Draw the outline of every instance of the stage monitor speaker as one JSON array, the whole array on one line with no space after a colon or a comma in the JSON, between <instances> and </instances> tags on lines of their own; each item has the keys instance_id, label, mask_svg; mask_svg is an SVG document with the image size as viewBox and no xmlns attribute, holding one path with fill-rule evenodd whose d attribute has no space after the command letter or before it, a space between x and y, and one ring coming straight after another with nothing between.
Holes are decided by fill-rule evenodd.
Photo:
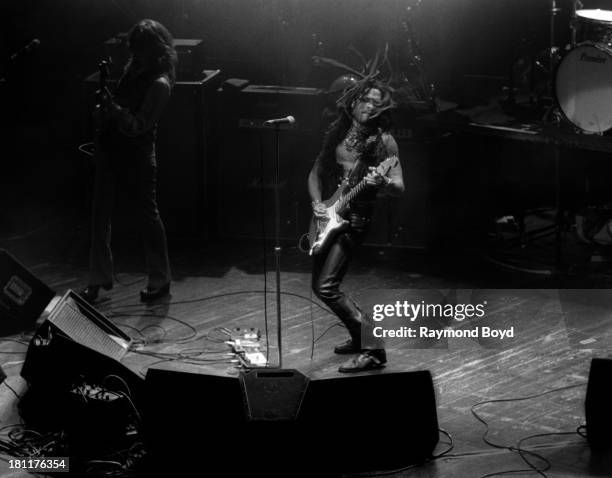
<instances>
[{"instance_id":1,"label":"stage monitor speaker","mask_svg":"<svg viewBox=\"0 0 612 478\"><path fill-rule=\"evenodd\" d=\"M83 384L118 391L129 396L138 409L142 395L143 379L120 362L71 339L49 322L45 321L38 330L30 343L21 373L22 377L28 382L28 390L19 403L20 415L29 428L41 431L56 431L65 428L74 416L74 411L67 408L67 402L74 393L75 387Z\"/></svg>"},{"instance_id":2,"label":"stage monitor speaker","mask_svg":"<svg viewBox=\"0 0 612 478\"><path fill-rule=\"evenodd\" d=\"M313 379L309 380L294 370L256 370L236 376L211 375L156 368L150 368L146 376L143 420L146 441L150 451L150 468L157 470L182 468L182 472L224 473L229 476L338 476L345 471L369 471L396 468L425 461L430 456L439 439L434 390L430 372L424 371ZM195 459L205 453L208 458L204 461ZM368 444L364 449L359 445L364 438Z\"/></svg>"},{"instance_id":3,"label":"stage monitor speaker","mask_svg":"<svg viewBox=\"0 0 612 478\"><path fill-rule=\"evenodd\" d=\"M67 336L74 341L80 343L93 350L115 360L121 360L126 353L131 343L131 338L111 322L102 314L72 290L68 290L49 313L48 321Z\"/></svg>"},{"instance_id":4,"label":"stage monitor speaker","mask_svg":"<svg viewBox=\"0 0 612 478\"><path fill-rule=\"evenodd\" d=\"M240 381L246 413L248 420L262 420L271 421L294 420L298 417L299 411L308 385L309 379L299 372L294 370L264 369L259 370L255 369L249 372L241 372Z\"/></svg>"},{"instance_id":5,"label":"stage monitor speaker","mask_svg":"<svg viewBox=\"0 0 612 478\"><path fill-rule=\"evenodd\" d=\"M612 380L612 359L597 358L593 358L591 362L585 402L585 410L587 439L591 448L596 451L608 451L612 450L612 435L609 433L612 428L612 392L609 385Z\"/></svg>"},{"instance_id":6,"label":"stage monitor speaker","mask_svg":"<svg viewBox=\"0 0 612 478\"><path fill-rule=\"evenodd\" d=\"M311 380L300 415L307 436L316 437L310 444L310 450L321 462L334 463L338 470L353 472L395 469L422 462L430 458L439 438L435 394L430 371L413 371L409 372L388 373L317 379ZM356 454L356 445L364 440L369 444Z\"/></svg>"},{"instance_id":7,"label":"stage monitor speaker","mask_svg":"<svg viewBox=\"0 0 612 478\"><path fill-rule=\"evenodd\" d=\"M48 364L57 360L61 361L65 358L68 362L85 353L79 353L72 359L66 356L64 351L74 348L84 347L101 356L118 363L127 352L132 339L86 301L70 289L54 306L50 312L48 318L36 332L30 343L21 375L29 382L35 382L37 378L44 380L62 373L66 366L56 370ZM91 364L77 360L75 364L67 369L75 367L86 369ZM54 348L59 343L60 351L55 353ZM71 343L77 344L73 348Z\"/></svg>"},{"instance_id":8,"label":"stage monitor speaker","mask_svg":"<svg viewBox=\"0 0 612 478\"><path fill-rule=\"evenodd\" d=\"M55 431L63 429L73 420L75 410L71 410L68 402L74 398L75 388L82 384L113 390L129 395L137 407L143 379L120 362L128 349L131 339L81 297L69 290L62 298L55 302L47 318L36 332L30 342L20 375L28 382L28 390L19 404L21 416L29 427L42 431Z\"/></svg>"},{"instance_id":9,"label":"stage monitor speaker","mask_svg":"<svg viewBox=\"0 0 612 478\"><path fill-rule=\"evenodd\" d=\"M0 248L0 335L7 335L33 327L37 319L45 309L55 294L53 290L47 286L6 250Z\"/></svg>"},{"instance_id":10,"label":"stage monitor speaker","mask_svg":"<svg viewBox=\"0 0 612 478\"><path fill-rule=\"evenodd\" d=\"M274 237L274 176L276 160L276 140L274 128L262 126L266 120L294 115L297 122L293 125L280 125L279 142L280 169L279 176L281 237L295 240L308 230L311 210L307 184L308 175L322 143L321 132L321 115L323 108L323 95L319 89L260 85L250 85L239 91L234 88L221 90L218 98L219 142L217 161L217 216L219 235L223 237Z\"/></svg>"}]
</instances>

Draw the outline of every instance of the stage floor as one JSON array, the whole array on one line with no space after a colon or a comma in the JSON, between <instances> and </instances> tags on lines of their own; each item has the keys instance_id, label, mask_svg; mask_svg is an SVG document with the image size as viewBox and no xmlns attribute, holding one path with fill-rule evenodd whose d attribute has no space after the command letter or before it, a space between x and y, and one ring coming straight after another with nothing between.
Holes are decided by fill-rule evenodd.
<instances>
[{"instance_id":1,"label":"stage floor","mask_svg":"<svg viewBox=\"0 0 612 478\"><path fill-rule=\"evenodd\" d=\"M584 402L591 358L608 356L612 346L612 307L606 308L606 301L577 300L581 307L570 322L560 319L559 302L567 308L569 299L555 300L557 288L598 290L610 288L612 276L606 267L574 277L548 277L504 271L471 254L448 251L444 254L381 248L364 248L351 266L344 287L359 302L366 304L380 299L378 294L396 290L477 291L507 289L505 302L494 312L516 328L516 337L511 343L495 344L458 337L435 343L394 340L388 344L388 366L375 374L429 370L434 378L439 425L453 436L454 449L444 457L426 465L390 475L428 477L478 477L492 472L526 468L518 454L488 446L481 440L486 428L469 411L475 404L488 400L532 397L558 388L563 390L520 401L486 404L477 409L489 427L488 440L511 447L520 439L534 434L572 432L585 423ZM138 291L145 285L140 266L139 250L132 241L116 245L117 281L113 290L103 294L95 306L139 344L122 362L143 377L149 367L162 367L196 373L209 373L234 376L239 373L217 328L259 328L265 345L266 315L270 365L278 365L274 261L271 241L264 245L261 240L228 240L203 243L170 243L173 278L171 298L145 306L138 301ZM294 368L311 377L341 377L336 368L347 359L333 354L333 346L346 339L346 332L310 292L310 258L293 244L285 244L281 256L283 368ZM5 236L1 244L58 293L83 287L87 280L83 237L77 224L65 225L20 237ZM548 477L610 476L612 463L592 456L584 438L577 434L542 437L526 443L551 461ZM0 340L0 354L8 385L21 395L27 387L19 375L31 331ZM17 422L16 397L5 386L0 387L0 417L3 426ZM449 440L442 435L436 453L447 450ZM4 476L14 476L2 463ZM525 290L548 291L538 295ZM590 319L576 319L581 314ZM263 249L267 251L265 267Z\"/></svg>"}]
</instances>

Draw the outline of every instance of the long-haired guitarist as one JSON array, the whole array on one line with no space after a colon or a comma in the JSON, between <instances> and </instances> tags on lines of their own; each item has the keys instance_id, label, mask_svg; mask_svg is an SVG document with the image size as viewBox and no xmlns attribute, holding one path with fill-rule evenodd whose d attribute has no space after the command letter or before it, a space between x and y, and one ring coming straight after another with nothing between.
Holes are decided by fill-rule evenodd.
<instances>
[{"instance_id":1,"label":"long-haired guitarist","mask_svg":"<svg viewBox=\"0 0 612 478\"><path fill-rule=\"evenodd\" d=\"M110 245L111 233L111 217L115 188L118 183L128 187L139 202L148 279L147 287L141 291L141 300L148 301L168 294L171 281L165 229L158 210L156 195L156 167L155 144L157 122L169 98L174 84L177 59L172 37L166 28L157 21L146 19L134 24L128 35L129 61L113 95L108 90L102 91L97 111L97 124L95 161L96 167L93 200L89 284L81 294L91 302L97 298L100 288L111 289L113 282L113 263Z\"/></svg>"},{"instance_id":2,"label":"long-haired guitarist","mask_svg":"<svg viewBox=\"0 0 612 478\"><path fill-rule=\"evenodd\" d=\"M404 190L403 176L399 160L397 143L389 132L389 111L394 105L389 87L373 79L364 79L348 90L339 101L339 115L327 129L322 148L308 177L308 187L312 202L314 220L325 223L330 213L328 199L341 184L347 191L360 183L364 186L341 214L348 224L341 231L327 240L324 246L314 254L312 280L313 291L339 318L345 325L350 336L349 340L335 347L334 352L340 354L359 354L351 360L340 367L339 372L354 372L382 367L386 362L386 354L382 344L372 340L369 316L360 309L357 304L342 291L340 287L355 249L364 239L370 224L374 201L381 190L390 195L401 195ZM389 158L395 158L392 167L384 173L376 167Z\"/></svg>"}]
</instances>

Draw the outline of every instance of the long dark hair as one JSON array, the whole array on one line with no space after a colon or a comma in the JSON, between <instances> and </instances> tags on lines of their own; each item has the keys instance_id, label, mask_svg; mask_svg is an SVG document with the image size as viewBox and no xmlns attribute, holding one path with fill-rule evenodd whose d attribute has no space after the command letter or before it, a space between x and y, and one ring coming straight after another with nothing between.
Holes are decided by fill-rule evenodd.
<instances>
[{"instance_id":1,"label":"long dark hair","mask_svg":"<svg viewBox=\"0 0 612 478\"><path fill-rule=\"evenodd\" d=\"M359 164L352 178L360 179L367 171L367 167L376 165L386 158L386 149L382 137L384 133L388 132L391 124L389 110L394 106L390 91L383 83L372 80L348 89L352 90L344 94L337 106L339 110L338 116L329 126L324 136L322 148L317 158L321 165L325 192L329 195L333 190L342 171L341 166L336 163L336 148L345 138L353 121L352 112L356 102L371 89L379 89L382 94L382 101L380 106L368 123L363 136L357 146Z\"/></svg>"},{"instance_id":2,"label":"long dark hair","mask_svg":"<svg viewBox=\"0 0 612 478\"><path fill-rule=\"evenodd\" d=\"M150 54L148 63L145 67L146 75L167 75L172 85L176 79L177 54L173 44L173 38L169 31L160 23L154 20L148 19L143 19L134 25L130 30L128 34L128 47L130 52L146 50ZM132 58L126 67L126 74L129 73L133 63Z\"/></svg>"}]
</instances>

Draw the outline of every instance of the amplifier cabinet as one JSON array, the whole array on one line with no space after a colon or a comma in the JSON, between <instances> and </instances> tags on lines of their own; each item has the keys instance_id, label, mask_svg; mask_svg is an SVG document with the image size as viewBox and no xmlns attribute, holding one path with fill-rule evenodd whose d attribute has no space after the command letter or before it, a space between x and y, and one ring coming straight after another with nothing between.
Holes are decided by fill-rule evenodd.
<instances>
[{"instance_id":1,"label":"amplifier cabinet","mask_svg":"<svg viewBox=\"0 0 612 478\"><path fill-rule=\"evenodd\" d=\"M217 218L220 237L274 237L274 178L276 159L276 135L274 127L263 127L264 120L292 115L297 120L293 126L281 125L278 134L279 160L280 234L283 239L297 239L307 231L310 214L310 200L307 188L307 177L321 145L321 113L323 109L323 97L319 89L252 85L239 92L219 90L219 144L217 158Z\"/></svg>"}]
</instances>

